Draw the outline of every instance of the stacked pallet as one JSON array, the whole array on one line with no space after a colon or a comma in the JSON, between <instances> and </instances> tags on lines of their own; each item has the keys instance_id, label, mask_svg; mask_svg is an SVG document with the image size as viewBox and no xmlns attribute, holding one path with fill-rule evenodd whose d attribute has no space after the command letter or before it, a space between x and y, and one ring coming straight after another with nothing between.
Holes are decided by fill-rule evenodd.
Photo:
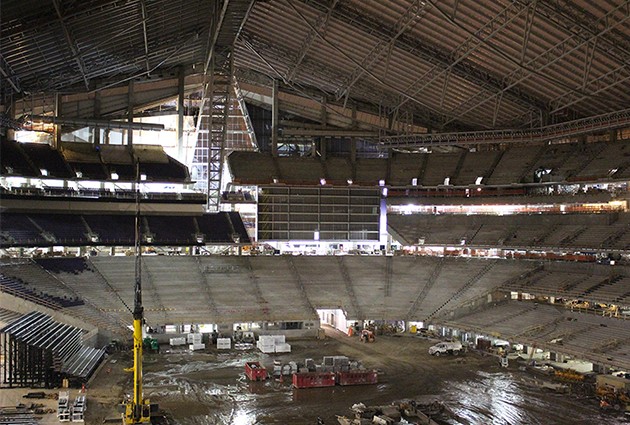
<instances>
[{"instance_id":1,"label":"stacked pallet","mask_svg":"<svg viewBox=\"0 0 630 425\"><path fill-rule=\"evenodd\" d=\"M285 335L261 335L257 343L257 348L264 353L282 353L291 352L291 346L285 342Z\"/></svg>"},{"instance_id":2,"label":"stacked pallet","mask_svg":"<svg viewBox=\"0 0 630 425\"><path fill-rule=\"evenodd\" d=\"M189 349L192 351L203 349L204 349L206 344L202 343L202 334L198 333L189 333L191 334L187 334L187 341L189 345Z\"/></svg>"}]
</instances>

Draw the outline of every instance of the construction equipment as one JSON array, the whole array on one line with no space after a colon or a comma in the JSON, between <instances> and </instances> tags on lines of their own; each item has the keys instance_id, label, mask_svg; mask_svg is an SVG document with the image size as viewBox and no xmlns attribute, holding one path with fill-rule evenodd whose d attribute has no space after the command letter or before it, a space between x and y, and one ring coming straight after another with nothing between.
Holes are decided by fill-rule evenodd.
<instances>
[{"instance_id":1,"label":"construction equipment","mask_svg":"<svg viewBox=\"0 0 630 425\"><path fill-rule=\"evenodd\" d=\"M374 332L368 329L364 329L361 331L360 338L361 342L365 342L367 343L371 342L375 342L375 336Z\"/></svg>"},{"instance_id":2,"label":"construction equipment","mask_svg":"<svg viewBox=\"0 0 630 425\"><path fill-rule=\"evenodd\" d=\"M596 378L596 393L600 401L600 406L603 408L611 408L617 411L630 411L630 380L612 375L598 375Z\"/></svg>"},{"instance_id":3,"label":"construction equipment","mask_svg":"<svg viewBox=\"0 0 630 425\"><path fill-rule=\"evenodd\" d=\"M562 381L571 382L577 383L585 381L585 376L582 374L572 369L566 369L564 370L556 370L554 373L555 378Z\"/></svg>"},{"instance_id":4,"label":"construction equipment","mask_svg":"<svg viewBox=\"0 0 630 425\"><path fill-rule=\"evenodd\" d=\"M145 337L143 340L143 349L147 351L150 351L159 353L159 344L157 339L150 337Z\"/></svg>"},{"instance_id":5,"label":"construction equipment","mask_svg":"<svg viewBox=\"0 0 630 425\"><path fill-rule=\"evenodd\" d=\"M143 336L142 328L144 319L142 301L141 272L141 261L142 257L141 252L141 231L139 186L140 180L140 171L139 162L136 158L135 217L135 276L134 299L133 322L133 342L134 364L132 369L134 374L134 381L133 397L125 403L121 405L123 425L133 425L151 423L151 411L157 411L157 405L151 405L148 399L143 399L142 384Z\"/></svg>"}]
</instances>

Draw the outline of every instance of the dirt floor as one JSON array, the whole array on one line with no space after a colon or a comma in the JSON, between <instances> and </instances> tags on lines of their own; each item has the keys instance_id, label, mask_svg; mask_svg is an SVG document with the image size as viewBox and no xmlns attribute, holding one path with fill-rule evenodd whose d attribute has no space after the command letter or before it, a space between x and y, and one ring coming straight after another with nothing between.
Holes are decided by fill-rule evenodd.
<instances>
[{"instance_id":1,"label":"dirt floor","mask_svg":"<svg viewBox=\"0 0 630 425\"><path fill-rule=\"evenodd\" d=\"M327 329L327 339L290 341L292 353L266 355L254 348L246 351L232 350L219 352L213 347L204 352L191 353L186 350L171 350L163 347L161 354L147 354L145 361L145 395L168 413L169 423L187 425L316 424L318 415L327 425L337 424L336 415L348 415L353 404L361 402L367 405L384 405L396 400L412 398L424 403L439 399L452 411L452 418L441 423L463 424L625 424L624 418L600 413L595 399L555 393L533 387L522 379L525 373L515 364L506 369L499 366L496 358L471 352L459 357L431 357L426 350L436 342L410 336L379 336L375 343L366 344L331 329ZM244 361L259 361L273 371L273 360L303 362L305 358L313 358L318 364L327 355L344 355L380 372L378 385L308 389L293 389L288 378L284 383L273 379L262 382L249 382L244 375ZM131 374L122 370L131 365L131 354L119 353L109 357L88 388L87 424L101 424L105 419L119 417L114 408L125 394L131 394Z\"/></svg>"}]
</instances>

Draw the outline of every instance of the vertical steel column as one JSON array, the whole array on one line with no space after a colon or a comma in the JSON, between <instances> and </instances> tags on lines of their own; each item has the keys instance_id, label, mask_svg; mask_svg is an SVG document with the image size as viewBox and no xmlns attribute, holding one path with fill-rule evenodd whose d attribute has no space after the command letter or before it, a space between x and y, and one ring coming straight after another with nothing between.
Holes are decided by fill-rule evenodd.
<instances>
[{"instance_id":1,"label":"vertical steel column","mask_svg":"<svg viewBox=\"0 0 630 425\"><path fill-rule=\"evenodd\" d=\"M127 110L128 117L128 121L130 124L133 123L134 106L134 84L133 80L130 80L128 86L128 112ZM127 144L130 148L133 144L133 130L130 125L127 131Z\"/></svg>"},{"instance_id":2,"label":"vertical steel column","mask_svg":"<svg viewBox=\"0 0 630 425\"><path fill-rule=\"evenodd\" d=\"M184 162L184 142L183 138L184 124L184 98L185 82L184 80L185 76L184 67L180 66L178 69L178 92L177 109L178 113L177 130L177 158L180 162Z\"/></svg>"},{"instance_id":3,"label":"vertical steel column","mask_svg":"<svg viewBox=\"0 0 630 425\"><path fill-rule=\"evenodd\" d=\"M272 121L271 148L272 156L277 157L278 155L278 133L279 111L279 99L278 101L279 93L278 80L274 78L272 89Z\"/></svg>"},{"instance_id":4,"label":"vertical steel column","mask_svg":"<svg viewBox=\"0 0 630 425\"><path fill-rule=\"evenodd\" d=\"M61 144L62 129L61 124L55 124L55 127L53 141L53 147L58 148ZM56 92L55 97L55 117L61 117L63 112L62 109L62 98L60 94Z\"/></svg>"}]
</instances>

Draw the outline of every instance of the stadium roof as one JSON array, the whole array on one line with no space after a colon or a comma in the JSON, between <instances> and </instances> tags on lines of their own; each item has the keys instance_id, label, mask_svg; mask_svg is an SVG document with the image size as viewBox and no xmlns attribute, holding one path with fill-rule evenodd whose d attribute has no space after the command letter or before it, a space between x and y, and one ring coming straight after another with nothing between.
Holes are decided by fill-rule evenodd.
<instances>
[{"instance_id":1,"label":"stadium roof","mask_svg":"<svg viewBox=\"0 0 630 425\"><path fill-rule=\"evenodd\" d=\"M1 7L0 64L4 93L11 92L20 97L39 92L90 91L102 86L122 84L133 79L154 78L172 73L182 65L188 74L203 72L210 56L224 57L233 41L236 75L243 81L268 83L269 77L278 79L298 93L325 95L329 101L357 103L383 109L392 117L404 117L433 130L470 130L540 126L624 109L630 101L630 0L587 1L487 0L256 0L48 0L5 0Z\"/></svg>"}]
</instances>

